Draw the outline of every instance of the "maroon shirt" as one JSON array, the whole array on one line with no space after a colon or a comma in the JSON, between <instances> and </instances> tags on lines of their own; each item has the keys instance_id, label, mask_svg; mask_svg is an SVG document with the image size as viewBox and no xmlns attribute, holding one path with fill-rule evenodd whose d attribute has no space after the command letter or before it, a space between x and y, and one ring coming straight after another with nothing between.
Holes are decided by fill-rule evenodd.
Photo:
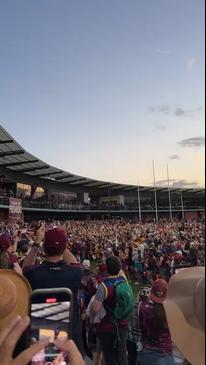
<instances>
[{"instance_id":1,"label":"maroon shirt","mask_svg":"<svg viewBox=\"0 0 206 365\"><path fill-rule=\"evenodd\" d=\"M157 329L151 324L155 323L155 313L154 309L155 303L150 300L141 303L139 315L140 325L142 337L142 341L143 349L149 349L170 355L172 354L172 342L170 333L167 323L161 331L157 331Z\"/></svg>"}]
</instances>

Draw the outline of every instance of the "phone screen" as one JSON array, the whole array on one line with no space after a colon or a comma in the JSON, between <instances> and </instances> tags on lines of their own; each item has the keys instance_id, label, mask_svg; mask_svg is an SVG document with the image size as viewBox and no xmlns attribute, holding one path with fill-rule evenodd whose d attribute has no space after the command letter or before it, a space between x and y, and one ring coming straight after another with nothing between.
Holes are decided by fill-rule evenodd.
<instances>
[{"instance_id":1,"label":"phone screen","mask_svg":"<svg viewBox=\"0 0 206 365\"><path fill-rule=\"evenodd\" d=\"M33 296L32 295L30 313L31 320L30 331L30 344L33 344L41 339L49 338L50 342L48 346L33 357L31 365L52 365L54 360L58 357L58 365L68 365L66 354L60 354L60 352L53 343L55 339L65 340L70 338L71 313L72 305L71 295L67 293L61 292L55 293L53 290L53 293L44 293Z\"/></svg>"}]
</instances>

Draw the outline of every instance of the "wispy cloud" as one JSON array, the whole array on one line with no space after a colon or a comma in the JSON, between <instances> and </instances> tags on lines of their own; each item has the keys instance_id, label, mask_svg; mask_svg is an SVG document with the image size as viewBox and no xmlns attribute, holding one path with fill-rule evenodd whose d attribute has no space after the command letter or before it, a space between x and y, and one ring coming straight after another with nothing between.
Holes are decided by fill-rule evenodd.
<instances>
[{"instance_id":1,"label":"wispy cloud","mask_svg":"<svg viewBox=\"0 0 206 365\"><path fill-rule=\"evenodd\" d=\"M150 106L149 105L148 110L150 113L156 112L156 108L152 106Z\"/></svg>"},{"instance_id":2,"label":"wispy cloud","mask_svg":"<svg viewBox=\"0 0 206 365\"><path fill-rule=\"evenodd\" d=\"M164 125L160 125L155 128L158 130L163 131L169 129Z\"/></svg>"},{"instance_id":3,"label":"wispy cloud","mask_svg":"<svg viewBox=\"0 0 206 365\"><path fill-rule=\"evenodd\" d=\"M202 106L200 107L199 107L191 109L185 109L180 107L176 107L174 111L174 115L179 116L193 117L197 114L202 112L203 108Z\"/></svg>"},{"instance_id":4,"label":"wispy cloud","mask_svg":"<svg viewBox=\"0 0 206 365\"><path fill-rule=\"evenodd\" d=\"M155 54L164 55L168 55L172 54L171 50L167 49L164 49L158 48L156 49L155 50Z\"/></svg>"},{"instance_id":5,"label":"wispy cloud","mask_svg":"<svg viewBox=\"0 0 206 365\"><path fill-rule=\"evenodd\" d=\"M168 105L163 105L159 107L159 112L163 114L169 114L170 109Z\"/></svg>"},{"instance_id":6,"label":"wispy cloud","mask_svg":"<svg viewBox=\"0 0 206 365\"><path fill-rule=\"evenodd\" d=\"M199 187L199 183L195 181L191 182L183 179L177 180L179 179L170 179L170 187L175 188L195 188ZM168 180L160 180L156 182L156 185L160 187L167 187L168 185Z\"/></svg>"},{"instance_id":7,"label":"wispy cloud","mask_svg":"<svg viewBox=\"0 0 206 365\"><path fill-rule=\"evenodd\" d=\"M169 159L174 160L180 159L180 156L176 154L173 154L169 156Z\"/></svg>"},{"instance_id":8,"label":"wispy cloud","mask_svg":"<svg viewBox=\"0 0 206 365\"><path fill-rule=\"evenodd\" d=\"M193 117L203 111L203 107L202 106L191 109L187 109L183 107L178 106L176 107L171 107L167 104L163 104L159 106L150 106L148 107L148 111L151 113L157 113L167 115L173 115L179 117Z\"/></svg>"},{"instance_id":9,"label":"wispy cloud","mask_svg":"<svg viewBox=\"0 0 206 365\"><path fill-rule=\"evenodd\" d=\"M205 146L205 137L194 137L186 139L185 139L181 141L177 142L181 147L191 147L189 148L200 147Z\"/></svg>"},{"instance_id":10,"label":"wispy cloud","mask_svg":"<svg viewBox=\"0 0 206 365\"><path fill-rule=\"evenodd\" d=\"M187 68L189 72L192 72L194 67L198 62L198 59L195 57L190 58L187 62Z\"/></svg>"},{"instance_id":11,"label":"wispy cloud","mask_svg":"<svg viewBox=\"0 0 206 365\"><path fill-rule=\"evenodd\" d=\"M169 114L170 110L170 109L169 105L165 104L162 104L162 105L154 107L155 106L150 106L148 107L148 111L151 113L158 113L165 114Z\"/></svg>"},{"instance_id":12,"label":"wispy cloud","mask_svg":"<svg viewBox=\"0 0 206 365\"><path fill-rule=\"evenodd\" d=\"M183 108L177 107L174 112L175 115L180 116L185 115L186 111L185 113L185 110L181 109Z\"/></svg>"}]
</instances>

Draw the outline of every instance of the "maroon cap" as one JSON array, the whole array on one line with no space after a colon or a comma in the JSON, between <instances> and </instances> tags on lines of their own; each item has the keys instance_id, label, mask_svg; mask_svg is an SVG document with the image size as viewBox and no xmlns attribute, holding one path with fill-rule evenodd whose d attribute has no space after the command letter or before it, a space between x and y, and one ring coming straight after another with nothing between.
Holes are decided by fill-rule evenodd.
<instances>
[{"instance_id":1,"label":"maroon cap","mask_svg":"<svg viewBox=\"0 0 206 365\"><path fill-rule=\"evenodd\" d=\"M181 243L177 243L176 245L176 249L179 250L183 249L182 248L182 244Z\"/></svg>"},{"instance_id":2,"label":"maroon cap","mask_svg":"<svg viewBox=\"0 0 206 365\"><path fill-rule=\"evenodd\" d=\"M168 285L166 281L161 279L159 279L154 282L152 287L151 290L150 297L155 303L162 304L165 300L167 296L168 289Z\"/></svg>"},{"instance_id":3,"label":"maroon cap","mask_svg":"<svg viewBox=\"0 0 206 365\"><path fill-rule=\"evenodd\" d=\"M11 240L8 236L9 235L3 234L1 235L0 236L0 249L1 251L5 251L12 245L12 241Z\"/></svg>"},{"instance_id":4,"label":"maroon cap","mask_svg":"<svg viewBox=\"0 0 206 365\"><path fill-rule=\"evenodd\" d=\"M48 230L45 234L44 248L45 252L48 256L53 256L62 255L65 250L67 246L67 239L66 235L64 231L58 228L55 228Z\"/></svg>"}]
</instances>

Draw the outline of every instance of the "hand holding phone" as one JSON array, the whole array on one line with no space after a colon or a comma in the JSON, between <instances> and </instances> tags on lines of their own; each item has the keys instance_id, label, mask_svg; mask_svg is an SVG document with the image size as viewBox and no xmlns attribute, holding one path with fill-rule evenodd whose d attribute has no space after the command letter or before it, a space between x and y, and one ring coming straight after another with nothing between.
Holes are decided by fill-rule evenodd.
<instances>
[{"instance_id":1,"label":"hand holding phone","mask_svg":"<svg viewBox=\"0 0 206 365\"><path fill-rule=\"evenodd\" d=\"M72 314L73 302L72 293L69 289L64 288L35 290L32 294L30 300L30 314L31 320L29 340L29 344L35 343L35 342L49 337L50 341L48 346L38 354L33 357L31 365L47 365L52 364L55 360L59 361L61 352L55 344L57 340L65 341L71 338L71 330ZM66 351L63 355L63 359L60 365L68 364Z\"/></svg>"},{"instance_id":2,"label":"hand holding phone","mask_svg":"<svg viewBox=\"0 0 206 365\"><path fill-rule=\"evenodd\" d=\"M72 340L67 341L63 342L58 340L54 342L56 343L55 344L62 352L67 354L71 365L85 365L85 363L80 353L75 344ZM61 365L62 358L62 354L61 352L59 356L53 363L53 365Z\"/></svg>"},{"instance_id":3,"label":"hand holding phone","mask_svg":"<svg viewBox=\"0 0 206 365\"><path fill-rule=\"evenodd\" d=\"M0 354L1 364L8 365L27 365L28 363L36 353L40 351L48 344L48 340L39 341L22 352L14 359L12 359L12 354L17 343L21 336L29 325L29 318L21 318L20 316L16 316L10 323L7 328L4 329L0 334Z\"/></svg>"},{"instance_id":4,"label":"hand holding phone","mask_svg":"<svg viewBox=\"0 0 206 365\"><path fill-rule=\"evenodd\" d=\"M19 354L16 358L11 360L13 348L29 324L29 318L22 319L21 317L17 316L10 323L7 328L3 330L0 334L0 358L4 365L27 365L30 360L35 357L37 353L41 353L48 344L48 339L41 341L37 342ZM71 340L65 342L55 341L55 345L62 351L53 362L52 365L60 365L65 364L64 357L64 353L66 353L69 359L71 365L85 365L84 361L75 344Z\"/></svg>"}]
</instances>

